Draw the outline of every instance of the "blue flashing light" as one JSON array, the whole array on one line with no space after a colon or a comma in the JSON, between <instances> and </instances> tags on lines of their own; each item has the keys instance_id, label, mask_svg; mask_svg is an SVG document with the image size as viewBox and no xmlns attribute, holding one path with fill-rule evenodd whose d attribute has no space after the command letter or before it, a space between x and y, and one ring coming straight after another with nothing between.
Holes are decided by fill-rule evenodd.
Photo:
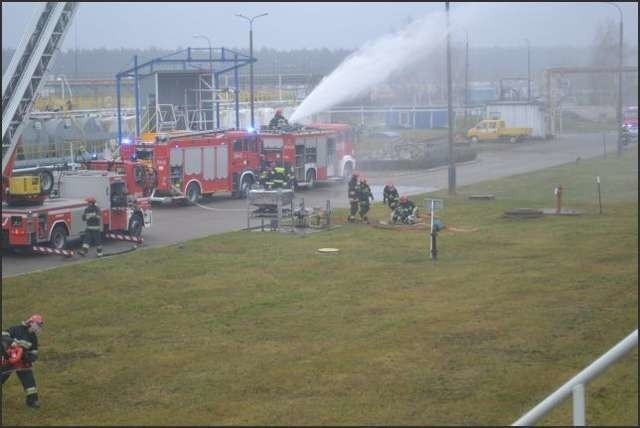
<instances>
[{"instance_id":1,"label":"blue flashing light","mask_svg":"<svg viewBox=\"0 0 640 428\"><path fill-rule=\"evenodd\" d=\"M251 133L254 132L255 132L255 129L253 127L249 127L248 126L247 131Z\"/></svg>"},{"instance_id":2,"label":"blue flashing light","mask_svg":"<svg viewBox=\"0 0 640 428\"><path fill-rule=\"evenodd\" d=\"M123 138L121 141L122 144L127 145L132 143L131 139L127 138Z\"/></svg>"}]
</instances>

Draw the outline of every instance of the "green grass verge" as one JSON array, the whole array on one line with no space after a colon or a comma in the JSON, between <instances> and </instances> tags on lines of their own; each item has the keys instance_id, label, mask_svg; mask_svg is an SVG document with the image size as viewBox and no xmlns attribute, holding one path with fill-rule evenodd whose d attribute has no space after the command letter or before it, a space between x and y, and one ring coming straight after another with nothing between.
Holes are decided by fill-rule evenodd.
<instances>
[{"instance_id":1,"label":"green grass verge","mask_svg":"<svg viewBox=\"0 0 640 428\"><path fill-rule=\"evenodd\" d=\"M609 157L461 188L455 198L435 193L445 199L444 224L479 230L467 233L441 232L439 261L428 260L426 231L400 231L353 225L303 237L271 233L239 232L213 236L176 245L3 280L3 327L16 323L35 310L45 315L46 329L41 335L41 358L35 369L44 406L36 412L25 409L20 384L14 376L3 386L2 423L14 425L508 425L632 331L638 325L638 224L637 153L636 149L620 159ZM638 425L637 350L587 387L587 423L594 425ZM553 207L553 186L564 185L566 207L585 210L580 217L547 217L530 220L507 220L500 217L507 207ZM567 425L572 421L568 403L545 418L544 424ZM604 214L598 215L594 176L602 177ZM497 201L468 201L464 195L494 192ZM339 255L320 255L315 249L328 246L340 248ZM376 203L371 217L385 219L388 210ZM338 212L335 220L344 220L345 212Z\"/></svg>"}]
</instances>

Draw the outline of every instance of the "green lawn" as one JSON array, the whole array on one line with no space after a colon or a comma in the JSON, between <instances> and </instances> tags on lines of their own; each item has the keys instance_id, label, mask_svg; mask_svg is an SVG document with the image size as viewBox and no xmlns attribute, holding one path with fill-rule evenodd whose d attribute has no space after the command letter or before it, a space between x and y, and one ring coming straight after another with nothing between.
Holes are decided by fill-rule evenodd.
<instances>
[{"instance_id":1,"label":"green lawn","mask_svg":"<svg viewBox=\"0 0 640 428\"><path fill-rule=\"evenodd\" d=\"M391 230L350 224L327 232L303 236L240 231L191 241L184 245L144 251L3 280L3 327L10 326L36 310L44 315L47 327L41 336L41 359L35 368L44 407L35 412L24 407L22 391L15 375L3 386L2 423L10 425L508 425L638 327L638 161L636 148L621 159L614 157L592 160L458 189L457 197L445 197L444 224L477 231L440 233L438 262L427 259L427 232ZM638 355L636 350L587 387L588 425L638 425ZM582 216L513 220L500 218L505 208L553 206L553 186L564 186L566 207L586 211ZM571 425L570 403L550 413L544 424ZM599 216L595 193L595 175L602 178L604 213ZM468 201L465 195L494 192L497 201ZM388 210L376 203L371 217L386 220ZM338 255L318 254L316 248L339 247ZM343 222L347 214L338 211L334 219Z\"/></svg>"}]
</instances>

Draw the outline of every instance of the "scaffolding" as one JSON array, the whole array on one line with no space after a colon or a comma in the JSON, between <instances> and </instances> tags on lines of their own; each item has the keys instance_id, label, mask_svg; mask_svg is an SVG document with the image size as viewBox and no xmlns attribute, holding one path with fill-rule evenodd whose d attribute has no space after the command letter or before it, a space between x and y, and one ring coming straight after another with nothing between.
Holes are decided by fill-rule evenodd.
<instances>
[{"instance_id":1,"label":"scaffolding","mask_svg":"<svg viewBox=\"0 0 640 428\"><path fill-rule=\"evenodd\" d=\"M239 128L239 81L238 72L240 68L255 62L255 58L223 47L217 48L189 48L139 64L137 55L133 59L133 67L116 74L116 89L118 130L117 139L119 145L123 137L121 122L121 86L124 79L133 79L135 106L135 137L138 138L144 130L174 130L181 125L187 130L196 129L211 129L220 127L220 103L230 100L221 98L220 93L230 93L229 88L223 90L219 89L221 76L225 77L228 84L228 73L233 73L233 91L235 108L236 128ZM148 106L142 114L140 88L140 80L162 72L169 73L199 73L198 86L192 89L196 92L196 105L177 109L161 104L158 95L157 80L155 91L155 101ZM208 83L203 76L211 77Z\"/></svg>"}]
</instances>

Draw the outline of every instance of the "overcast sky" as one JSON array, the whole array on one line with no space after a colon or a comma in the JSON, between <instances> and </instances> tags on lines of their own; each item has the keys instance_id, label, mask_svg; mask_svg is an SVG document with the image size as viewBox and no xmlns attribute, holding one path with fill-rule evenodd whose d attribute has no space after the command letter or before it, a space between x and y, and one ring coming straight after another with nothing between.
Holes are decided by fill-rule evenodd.
<instances>
[{"instance_id":1,"label":"overcast sky","mask_svg":"<svg viewBox=\"0 0 640 428\"><path fill-rule=\"evenodd\" d=\"M207 47L207 40L192 38L197 32L208 37L214 47L244 47L248 45L248 22L233 15L240 13L250 17L265 12L270 15L254 20L254 48L266 47L280 49L346 48L353 49L404 25L408 17L417 18L432 12L444 10L444 2L434 3L189 3L169 2L129 3L105 2L81 4L70 31L61 50L77 48L142 48L155 47L167 49L190 46ZM567 3L459 3L451 3L452 11L462 8L480 7L478 18L468 26L470 46L521 46L527 37L534 46L586 46L592 44L598 24L608 19L619 22L619 14L615 7L601 2ZM2 48L15 47L23 35L26 26L39 3L23 3L2 1ZM618 2L623 12L625 42L637 46L638 32L638 4Z\"/></svg>"}]
</instances>

